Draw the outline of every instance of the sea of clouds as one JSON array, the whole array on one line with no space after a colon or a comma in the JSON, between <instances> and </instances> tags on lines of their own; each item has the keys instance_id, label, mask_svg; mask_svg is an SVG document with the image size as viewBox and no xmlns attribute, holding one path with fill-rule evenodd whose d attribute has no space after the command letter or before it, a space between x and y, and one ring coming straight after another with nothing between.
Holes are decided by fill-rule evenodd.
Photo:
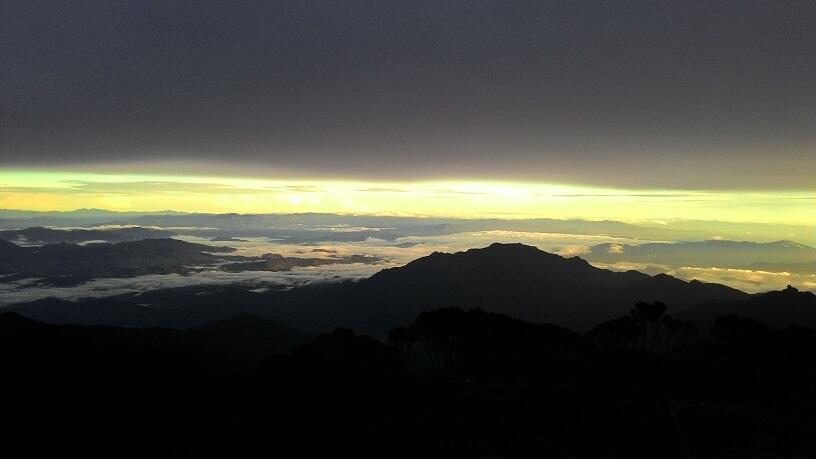
<instances>
[{"instance_id":1,"label":"sea of clouds","mask_svg":"<svg viewBox=\"0 0 816 459\"><path fill-rule=\"evenodd\" d=\"M566 257L579 256L587 252L591 246L604 243L621 244L636 244L661 241L648 241L609 236L507 231L482 231L433 236L409 236L390 241L373 237L357 242L335 242L315 244L290 243L261 237L243 238L239 241L215 241L197 236L176 236L185 241L237 249L232 255L255 256L267 253L275 253L290 257L327 258L354 255L367 255L382 258L378 264L340 264L295 269L283 272L248 271L237 273L208 270L188 274L150 275L127 278L100 278L72 287L52 287L40 284L34 279L0 283L0 306L50 297L73 300L89 297L102 297L180 287L223 285L238 285L257 291L292 288L318 282L336 282L344 280L359 280L385 268L401 266L433 252L457 252L476 247L484 247L496 242L528 244ZM596 263L598 267L616 270L639 270L649 274L666 273L682 279L721 283L750 293L780 289L791 284L803 290L816 290L816 275L765 272L717 267L674 267L629 263L604 264Z\"/></svg>"}]
</instances>

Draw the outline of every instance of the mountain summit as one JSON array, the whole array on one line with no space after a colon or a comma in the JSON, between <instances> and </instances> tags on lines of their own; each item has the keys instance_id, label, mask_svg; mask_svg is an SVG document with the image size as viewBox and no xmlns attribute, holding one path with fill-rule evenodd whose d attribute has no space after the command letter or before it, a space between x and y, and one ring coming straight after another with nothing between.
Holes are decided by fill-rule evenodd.
<instances>
[{"instance_id":1,"label":"mountain summit","mask_svg":"<svg viewBox=\"0 0 816 459\"><path fill-rule=\"evenodd\" d=\"M285 314L277 320L303 329L345 326L372 333L381 333L428 310L453 306L465 308L478 307L489 311L507 314L534 322L550 322L580 330L625 313L637 301L664 301L675 311L686 309L702 302L717 299L737 299L748 297L745 293L722 285L683 281L667 275L650 276L636 271L617 272L596 268L580 257L565 258L528 245L494 243L488 247L450 254L436 252L400 267L384 270L363 281L323 289L318 292L297 290L280 295L281 301L270 314Z\"/></svg>"}]
</instances>

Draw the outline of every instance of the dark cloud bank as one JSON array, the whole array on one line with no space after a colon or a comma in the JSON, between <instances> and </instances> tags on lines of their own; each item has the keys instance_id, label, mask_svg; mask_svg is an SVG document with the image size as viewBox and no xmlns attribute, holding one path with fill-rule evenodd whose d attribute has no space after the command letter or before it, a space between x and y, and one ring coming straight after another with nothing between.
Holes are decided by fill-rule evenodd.
<instances>
[{"instance_id":1,"label":"dark cloud bank","mask_svg":"<svg viewBox=\"0 0 816 459\"><path fill-rule=\"evenodd\" d=\"M535 179L642 187L812 187L816 93L811 89L816 71L816 4L809 2L749 1L689 2L353 1L212 2L87 1L69 2L4 2L0 23L0 134L0 167L143 167L178 172L280 173L367 178L485 177L507 179Z\"/></svg>"}]
</instances>

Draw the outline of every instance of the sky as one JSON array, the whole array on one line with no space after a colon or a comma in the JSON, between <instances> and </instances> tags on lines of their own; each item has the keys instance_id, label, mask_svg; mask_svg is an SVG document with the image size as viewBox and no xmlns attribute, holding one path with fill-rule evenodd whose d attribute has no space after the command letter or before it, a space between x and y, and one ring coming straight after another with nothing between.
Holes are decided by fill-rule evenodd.
<instances>
[{"instance_id":1,"label":"sky","mask_svg":"<svg viewBox=\"0 0 816 459\"><path fill-rule=\"evenodd\" d=\"M662 190L638 191L523 182L473 181L368 182L357 180L265 179L217 177L49 172L0 172L0 208L44 211L95 208L122 211L158 211L171 210L208 213L283 213L326 212L360 215L390 215L423 217L496 218L513 219L542 217L568 219L613 220L657 224L676 219L787 224L816 226L816 192L755 191L751 192Z\"/></svg>"},{"instance_id":2,"label":"sky","mask_svg":"<svg viewBox=\"0 0 816 459\"><path fill-rule=\"evenodd\" d=\"M814 223L816 178L816 3L809 1L428 1L71 1L1 0L0 5L0 207L57 210L79 208L269 211L309 210L394 213L509 214L629 219L651 216ZM280 187L315 187L310 195Z\"/></svg>"}]
</instances>

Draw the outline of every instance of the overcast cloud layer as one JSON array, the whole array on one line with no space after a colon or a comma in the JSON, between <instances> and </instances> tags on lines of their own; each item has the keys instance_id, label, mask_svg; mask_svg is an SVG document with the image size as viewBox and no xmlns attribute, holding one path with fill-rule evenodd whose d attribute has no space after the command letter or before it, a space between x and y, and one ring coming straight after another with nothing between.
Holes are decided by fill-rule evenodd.
<instances>
[{"instance_id":1,"label":"overcast cloud layer","mask_svg":"<svg viewBox=\"0 0 816 459\"><path fill-rule=\"evenodd\" d=\"M477 1L116 1L43 2L31 0L0 3L0 167L91 168L196 173L410 179L461 177L538 180L622 187L709 188L816 188L816 128L816 3L809 1Z\"/></svg>"}]
</instances>

